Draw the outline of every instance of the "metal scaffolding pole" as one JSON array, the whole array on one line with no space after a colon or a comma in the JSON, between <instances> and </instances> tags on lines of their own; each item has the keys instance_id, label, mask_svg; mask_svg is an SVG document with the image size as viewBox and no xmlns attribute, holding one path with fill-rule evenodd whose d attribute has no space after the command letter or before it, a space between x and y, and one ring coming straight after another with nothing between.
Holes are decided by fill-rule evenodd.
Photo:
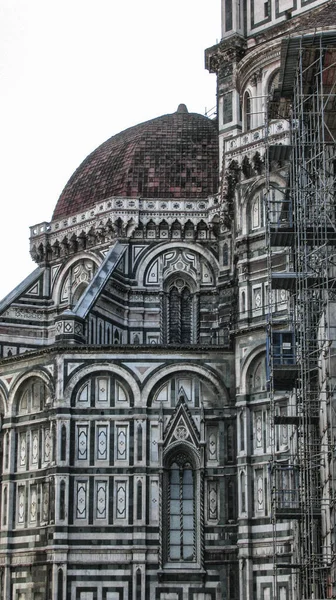
<instances>
[{"instance_id":1,"label":"metal scaffolding pole","mask_svg":"<svg viewBox=\"0 0 336 600\"><path fill-rule=\"evenodd\" d=\"M291 564L296 582L294 596L298 599L336 598L335 565L335 460L335 416L336 276L335 166L336 162L336 33L331 31L290 38L283 42L279 95L292 103L291 134L292 155L288 190L280 209L275 209L268 193L267 209L268 224L270 301L272 288L291 290L293 322L285 333L277 331L270 320L268 360L272 427L280 423L276 413L275 393L277 389L291 389L292 408L283 421L293 425L291 456L286 465L280 463L275 449L272 459L273 481L273 510L274 554L277 547L277 523L280 518L292 518L297 541ZM281 273L275 272L272 256L272 246L287 246L288 270ZM291 342L293 347L292 358L284 351ZM268 158L267 171L271 170L271 162ZM275 559L275 574L280 567ZM268 148L267 155L272 156L272 148ZM287 375L290 365L292 376ZM280 375L287 369L286 377ZM274 600L278 597L274 589Z\"/></svg>"}]
</instances>

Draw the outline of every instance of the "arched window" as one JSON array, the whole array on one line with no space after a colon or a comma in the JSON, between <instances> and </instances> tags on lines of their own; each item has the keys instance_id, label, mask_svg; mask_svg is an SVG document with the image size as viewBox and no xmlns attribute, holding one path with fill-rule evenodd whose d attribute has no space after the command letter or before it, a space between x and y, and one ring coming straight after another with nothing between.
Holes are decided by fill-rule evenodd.
<instances>
[{"instance_id":1,"label":"arched window","mask_svg":"<svg viewBox=\"0 0 336 600\"><path fill-rule=\"evenodd\" d=\"M167 339L168 343L176 343L189 344L193 342L193 335L192 328L194 304L194 297L188 284L182 279L178 279L171 284L166 297L167 315L164 315L164 319L167 319Z\"/></svg>"},{"instance_id":2,"label":"arched window","mask_svg":"<svg viewBox=\"0 0 336 600\"><path fill-rule=\"evenodd\" d=\"M139 480L137 483L136 505L137 507L137 520L141 520L142 518L142 482Z\"/></svg>"},{"instance_id":3,"label":"arched window","mask_svg":"<svg viewBox=\"0 0 336 600\"><path fill-rule=\"evenodd\" d=\"M7 487L4 487L3 492L3 497L2 516L2 522L3 526L6 526L7 524L7 502L8 494Z\"/></svg>"},{"instance_id":4,"label":"arched window","mask_svg":"<svg viewBox=\"0 0 336 600\"><path fill-rule=\"evenodd\" d=\"M45 384L39 377L30 377L21 387L18 396L18 414L21 415L29 413L35 413L44 409L46 403L48 404L50 397L47 386Z\"/></svg>"},{"instance_id":5,"label":"arched window","mask_svg":"<svg viewBox=\"0 0 336 600\"><path fill-rule=\"evenodd\" d=\"M194 562L196 559L196 550L195 543L196 539L195 504L195 473L191 463L187 455L181 453L170 465L168 474L169 480L168 494L169 512L168 556L168 561L189 562Z\"/></svg>"},{"instance_id":6,"label":"arched window","mask_svg":"<svg viewBox=\"0 0 336 600\"><path fill-rule=\"evenodd\" d=\"M182 290L181 297L181 343L191 343L191 302L192 302L190 290L186 287Z\"/></svg>"},{"instance_id":7,"label":"arched window","mask_svg":"<svg viewBox=\"0 0 336 600\"><path fill-rule=\"evenodd\" d=\"M247 90L244 95L243 109L244 115L244 131L248 131L251 129L252 123L252 105L251 96L250 94Z\"/></svg>"},{"instance_id":8,"label":"arched window","mask_svg":"<svg viewBox=\"0 0 336 600\"><path fill-rule=\"evenodd\" d=\"M61 427L61 446L60 459L63 461L67 460L66 459L66 447L67 437L66 426L63 424Z\"/></svg>"},{"instance_id":9,"label":"arched window","mask_svg":"<svg viewBox=\"0 0 336 600\"><path fill-rule=\"evenodd\" d=\"M265 220L264 216L265 212L264 190L260 190L253 198L251 204L251 229L253 230L264 227Z\"/></svg>"},{"instance_id":10,"label":"arched window","mask_svg":"<svg viewBox=\"0 0 336 600\"><path fill-rule=\"evenodd\" d=\"M227 486L227 512L228 520L234 520L235 518L235 501L234 488L234 484L232 480L229 480Z\"/></svg>"},{"instance_id":11,"label":"arched window","mask_svg":"<svg viewBox=\"0 0 336 600\"><path fill-rule=\"evenodd\" d=\"M7 432L5 432L4 436L4 440L3 444L4 448L4 468L7 470L9 466L9 433Z\"/></svg>"},{"instance_id":12,"label":"arched window","mask_svg":"<svg viewBox=\"0 0 336 600\"><path fill-rule=\"evenodd\" d=\"M60 485L60 489L59 508L59 518L60 520L64 520L65 518L65 482L66 481L62 480Z\"/></svg>"},{"instance_id":13,"label":"arched window","mask_svg":"<svg viewBox=\"0 0 336 600\"><path fill-rule=\"evenodd\" d=\"M240 441L240 451L244 451L245 449L245 436L244 417L243 413L242 411L239 415L239 421Z\"/></svg>"},{"instance_id":14,"label":"arched window","mask_svg":"<svg viewBox=\"0 0 336 600\"><path fill-rule=\"evenodd\" d=\"M223 248L223 266L228 266L229 259L228 254L228 244L226 243L224 243Z\"/></svg>"},{"instance_id":15,"label":"arched window","mask_svg":"<svg viewBox=\"0 0 336 600\"><path fill-rule=\"evenodd\" d=\"M180 299L178 290L175 286L171 288L169 295L169 342L174 343L180 342L180 323L181 319L180 314Z\"/></svg>"},{"instance_id":16,"label":"arched window","mask_svg":"<svg viewBox=\"0 0 336 600\"><path fill-rule=\"evenodd\" d=\"M143 434L142 425L139 423L137 427L137 461L141 461L142 460L143 448Z\"/></svg>"},{"instance_id":17,"label":"arched window","mask_svg":"<svg viewBox=\"0 0 336 600\"><path fill-rule=\"evenodd\" d=\"M58 571L58 585L57 600L63 600L63 571L64 570L60 569Z\"/></svg>"},{"instance_id":18,"label":"arched window","mask_svg":"<svg viewBox=\"0 0 336 600\"><path fill-rule=\"evenodd\" d=\"M256 359L254 359L249 367L247 374L247 387L249 393L258 393L266 389L266 363L265 356L261 357L260 358L260 354Z\"/></svg>"},{"instance_id":19,"label":"arched window","mask_svg":"<svg viewBox=\"0 0 336 600\"><path fill-rule=\"evenodd\" d=\"M137 569L136 574L136 598L139 600L141 599L141 570L139 569Z\"/></svg>"},{"instance_id":20,"label":"arched window","mask_svg":"<svg viewBox=\"0 0 336 600\"><path fill-rule=\"evenodd\" d=\"M244 313L246 312L246 295L245 291L242 291L241 298L241 312Z\"/></svg>"},{"instance_id":21,"label":"arched window","mask_svg":"<svg viewBox=\"0 0 336 600\"><path fill-rule=\"evenodd\" d=\"M242 513L246 512L246 476L244 472L241 472L240 479L240 483L241 501L240 508L241 506L241 511Z\"/></svg>"}]
</instances>

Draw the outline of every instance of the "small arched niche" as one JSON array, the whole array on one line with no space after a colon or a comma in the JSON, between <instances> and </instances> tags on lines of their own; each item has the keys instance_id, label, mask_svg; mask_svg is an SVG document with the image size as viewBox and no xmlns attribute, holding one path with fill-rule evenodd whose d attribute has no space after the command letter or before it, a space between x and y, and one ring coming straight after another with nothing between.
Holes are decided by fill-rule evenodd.
<instances>
[{"instance_id":1,"label":"small arched niche","mask_svg":"<svg viewBox=\"0 0 336 600\"><path fill-rule=\"evenodd\" d=\"M47 386L43 380L36 376L32 376L23 382L16 393L16 405L17 413L19 416L27 414L31 414L42 411L50 402L50 392Z\"/></svg>"},{"instance_id":2,"label":"small arched niche","mask_svg":"<svg viewBox=\"0 0 336 600\"><path fill-rule=\"evenodd\" d=\"M260 393L266 390L266 358L265 354L261 354L254 358L249 367L247 371L247 375L246 388L249 394Z\"/></svg>"}]
</instances>

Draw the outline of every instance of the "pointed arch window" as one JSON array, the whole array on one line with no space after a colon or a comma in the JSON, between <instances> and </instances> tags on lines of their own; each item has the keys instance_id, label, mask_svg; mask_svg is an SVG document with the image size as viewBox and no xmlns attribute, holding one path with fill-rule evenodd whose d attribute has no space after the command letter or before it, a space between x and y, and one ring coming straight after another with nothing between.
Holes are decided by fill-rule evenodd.
<instances>
[{"instance_id":1,"label":"pointed arch window","mask_svg":"<svg viewBox=\"0 0 336 600\"><path fill-rule=\"evenodd\" d=\"M167 314L163 316L167 321L167 334L166 336L168 343L189 344L193 343L193 321L195 297L188 284L180 278L173 282L168 291L166 297Z\"/></svg>"},{"instance_id":2,"label":"pointed arch window","mask_svg":"<svg viewBox=\"0 0 336 600\"><path fill-rule=\"evenodd\" d=\"M223 266L228 266L229 262L228 245L227 243L224 243L223 248Z\"/></svg>"},{"instance_id":3,"label":"pointed arch window","mask_svg":"<svg viewBox=\"0 0 336 600\"><path fill-rule=\"evenodd\" d=\"M169 561L183 561L192 562L196 560L195 536L195 474L191 463L186 455L182 454L174 460L170 466L169 471L169 520L168 557Z\"/></svg>"},{"instance_id":4,"label":"pointed arch window","mask_svg":"<svg viewBox=\"0 0 336 600\"><path fill-rule=\"evenodd\" d=\"M244 95L244 130L248 132L251 128L252 121L251 116L252 118L252 106L251 95L247 90Z\"/></svg>"},{"instance_id":5,"label":"pointed arch window","mask_svg":"<svg viewBox=\"0 0 336 600\"><path fill-rule=\"evenodd\" d=\"M191 309L192 301L191 294L189 288L185 287L182 291L181 296L181 343L191 343Z\"/></svg>"},{"instance_id":6,"label":"pointed arch window","mask_svg":"<svg viewBox=\"0 0 336 600\"><path fill-rule=\"evenodd\" d=\"M178 290L175 286L171 288L169 295L169 341L173 343L176 342L176 343L180 342L180 320L181 322L180 313L180 299Z\"/></svg>"},{"instance_id":7,"label":"pointed arch window","mask_svg":"<svg viewBox=\"0 0 336 600\"><path fill-rule=\"evenodd\" d=\"M66 459L66 451L67 437L66 426L63 424L61 427L61 457L61 461L65 461Z\"/></svg>"},{"instance_id":8,"label":"pointed arch window","mask_svg":"<svg viewBox=\"0 0 336 600\"><path fill-rule=\"evenodd\" d=\"M57 600L63 600L63 571L64 570L60 569L58 571L58 585Z\"/></svg>"},{"instance_id":9,"label":"pointed arch window","mask_svg":"<svg viewBox=\"0 0 336 600\"><path fill-rule=\"evenodd\" d=\"M137 483L137 496L136 500L137 504L137 520L141 520L142 518L142 482L139 480Z\"/></svg>"},{"instance_id":10,"label":"pointed arch window","mask_svg":"<svg viewBox=\"0 0 336 600\"><path fill-rule=\"evenodd\" d=\"M242 291L241 298L241 312L244 313L246 312L246 295L245 291Z\"/></svg>"}]
</instances>

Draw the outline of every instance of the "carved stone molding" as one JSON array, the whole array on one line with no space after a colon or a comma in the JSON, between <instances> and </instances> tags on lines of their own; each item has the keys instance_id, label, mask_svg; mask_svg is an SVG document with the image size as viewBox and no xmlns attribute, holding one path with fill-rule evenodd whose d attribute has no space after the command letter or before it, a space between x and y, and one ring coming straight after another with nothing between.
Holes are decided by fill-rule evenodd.
<instances>
[{"instance_id":1,"label":"carved stone molding","mask_svg":"<svg viewBox=\"0 0 336 600\"><path fill-rule=\"evenodd\" d=\"M246 40L238 34L234 34L228 38L224 39L218 44L210 48L205 51L205 58L206 68L212 73L218 73L219 69L226 63L239 62L245 54L246 48Z\"/></svg>"}]
</instances>

